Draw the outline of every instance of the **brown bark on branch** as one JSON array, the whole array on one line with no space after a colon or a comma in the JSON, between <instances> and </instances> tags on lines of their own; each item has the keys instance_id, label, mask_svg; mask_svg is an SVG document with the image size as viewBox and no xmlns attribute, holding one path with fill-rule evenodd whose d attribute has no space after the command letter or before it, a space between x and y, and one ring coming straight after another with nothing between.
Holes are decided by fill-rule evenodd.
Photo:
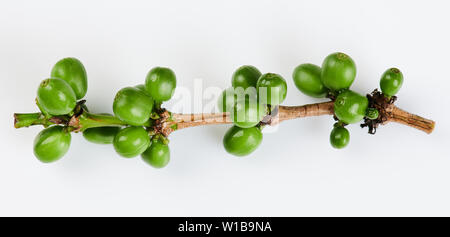
<instances>
[{"instance_id":1,"label":"brown bark on branch","mask_svg":"<svg viewBox=\"0 0 450 237\"><path fill-rule=\"evenodd\" d=\"M268 116L262 121L267 121L267 125L275 125L282 121L305 117L327 115L334 115L334 101L327 102L297 106L279 106L277 113ZM163 134L167 136L172 132L179 129L204 125L225 124L232 123L229 116L229 113L215 113L211 114L172 114L172 121L167 121L162 131ZM409 113L393 105L388 109L386 109L386 115L387 119L385 123L390 122L394 122L403 124L423 131L430 134L434 129L435 123L434 121Z\"/></svg>"},{"instance_id":2,"label":"brown bark on branch","mask_svg":"<svg viewBox=\"0 0 450 237\"><path fill-rule=\"evenodd\" d=\"M423 131L429 134L433 131L435 126L435 122L431 120L422 117L414 114L412 114L399 108L395 106L391 106L393 107L388 110L387 109L388 116L389 116L387 121L390 122L394 122L406 125Z\"/></svg>"},{"instance_id":3,"label":"brown bark on branch","mask_svg":"<svg viewBox=\"0 0 450 237\"><path fill-rule=\"evenodd\" d=\"M172 114L172 121L167 121L162 129L162 133L167 137L173 131L185 128L199 126L203 125L226 124L232 123L230 115L227 111L226 113L195 114L178 114L176 113ZM310 104L299 106L278 106L278 112L274 114L268 115L262 120L268 125L275 125L282 121L287 120L304 117L325 115L329 115L333 114L333 101L321 103Z\"/></svg>"},{"instance_id":4,"label":"brown bark on branch","mask_svg":"<svg viewBox=\"0 0 450 237\"><path fill-rule=\"evenodd\" d=\"M71 127L73 131L82 131L87 128L93 127L112 126L126 126L126 123L113 116L109 115L92 114L85 112L79 116L67 117L55 117L47 118L40 113L18 114L14 114L14 126L17 128L38 125L49 126L55 124L61 124ZM153 128L153 133L160 133L167 136L174 131L181 129L205 125L226 124L232 123L229 113L193 114L179 114L175 113L171 114L165 110L160 115L161 117L153 122L145 125L144 126ZM273 109L271 114L267 115L260 123L267 125L275 125L283 121L288 120L305 117L328 115L334 115L333 106L334 101L320 103L303 105L299 106L279 106ZM394 122L406 125L423 131L427 133L431 133L435 126L435 122L431 120L407 112L397 107L392 103L385 106L378 107L380 114L379 118L380 122L376 124L385 124L389 122Z\"/></svg>"},{"instance_id":5,"label":"brown bark on branch","mask_svg":"<svg viewBox=\"0 0 450 237\"><path fill-rule=\"evenodd\" d=\"M229 113L225 113L195 114L184 114L174 113L171 115L171 119L169 119L169 115L164 115L162 118L160 131L163 135L167 137L171 133L176 130L182 129L184 128L200 126L205 125L226 124L233 123L230 119Z\"/></svg>"},{"instance_id":6,"label":"brown bark on branch","mask_svg":"<svg viewBox=\"0 0 450 237\"><path fill-rule=\"evenodd\" d=\"M330 102L326 102L320 103L310 104L299 106L279 106L278 116L279 118L279 122L281 122L287 120L305 117L315 116L328 115L333 115L334 113L334 103L335 102L331 101Z\"/></svg>"}]
</instances>

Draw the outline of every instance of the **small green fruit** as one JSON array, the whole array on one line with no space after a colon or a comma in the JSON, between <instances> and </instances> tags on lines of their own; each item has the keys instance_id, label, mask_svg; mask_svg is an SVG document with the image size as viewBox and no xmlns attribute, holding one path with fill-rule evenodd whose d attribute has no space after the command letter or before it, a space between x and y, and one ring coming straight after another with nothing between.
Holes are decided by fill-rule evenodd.
<instances>
[{"instance_id":1,"label":"small green fruit","mask_svg":"<svg viewBox=\"0 0 450 237\"><path fill-rule=\"evenodd\" d=\"M112 144L115 136L120 131L120 127L96 127L92 128L89 128L82 132L85 139L93 143L100 144Z\"/></svg>"},{"instance_id":2,"label":"small green fruit","mask_svg":"<svg viewBox=\"0 0 450 237\"><path fill-rule=\"evenodd\" d=\"M251 98L247 97L244 99L238 100L235 104L233 109L231 110L230 117L234 124L239 127L243 128L247 128L252 127L258 124L264 117L266 113L265 106L259 103L256 98Z\"/></svg>"},{"instance_id":3,"label":"small green fruit","mask_svg":"<svg viewBox=\"0 0 450 237\"><path fill-rule=\"evenodd\" d=\"M170 153L169 146L163 143L157 139L153 139L152 143L148 149L143 153L141 155L142 159L147 163L152 166L156 168L162 168L166 166L169 163L170 159Z\"/></svg>"},{"instance_id":4,"label":"small green fruit","mask_svg":"<svg viewBox=\"0 0 450 237\"><path fill-rule=\"evenodd\" d=\"M67 82L71 86L74 91L76 95L77 100L83 98L86 93L88 88L87 77L86 71L83 65L78 59L74 58L64 58L57 62L52 69L51 73L51 77L59 78Z\"/></svg>"},{"instance_id":5,"label":"small green fruit","mask_svg":"<svg viewBox=\"0 0 450 237\"><path fill-rule=\"evenodd\" d=\"M333 147L337 149L340 149L346 147L348 144L350 139L350 135L348 130L346 128L339 126L335 126L331 132L330 137L330 142Z\"/></svg>"},{"instance_id":6,"label":"small green fruit","mask_svg":"<svg viewBox=\"0 0 450 237\"><path fill-rule=\"evenodd\" d=\"M232 84L233 88L236 88L241 87L245 90L249 87L255 87L256 89L257 82L260 76L261 76L261 72L255 67L250 65L246 65L239 67L234 73L232 77Z\"/></svg>"},{"instance_id":7,"label":"small green fruit","mask_svg":"<svg viewBox=\"0 0 450 237\"><path fill-rule=\"evenodd\" d=\"M132 87L127 87L122 89L116 94L113 105L113 110L115 115L121 120L131 125L137 126L145 124L149 119L151 115L154 103L151 97L142 91L136 88Z\"/></svg>"},{"instance_id":8,"label":"small green fruit","mask_svg":"<svg viewBox=\"0 0 450 237\"><path fill-rule=\"evenodd\" d=\"M391 68L387 70L383 73L383 74L380 81L380 87L383 93L384 94L388 96L393 96L398 93L403 83L403 75L401 71L399 69L395 68Z\"/></svg>"},{"instance_id":9,"label":"small green fruit","mask_svg":"<svg viewBox=\"0 0 450 237\"><path fill-rule=\"evenodd\" d=\"M156 102L161 102L169 100L173 96L176 86L176 78L175 74L171 69L162 67L156 67L151 69L146 78L145 87L147 91Z\"/></svg>"},{"instance_id":10,"label":"small green fruit","mask_svg":"<svg viewBox=\"0 0 450 237\"><path fill-rule=\"evenodd\" d=\"M296 86L300 91L309 96L317 98L323 98L327 96L328 90L323 84L321 80L321 68L313 64L302 64L295 68L293 75L293 79Z\"/></svg>"},{"instance_id":11,"label":"small green fruit","mask_svg":"<svg viewBox=\"0 0 450 237\"><path fill-rule=\"evenodd\" d=\"M338 95L334 103L334 111L337 118L341 121L347 124L357 123L363 119L366 113L368 106L368 99L364 96L350 90L346 90Z\"/></svg>"},{"instance_id":12,"label":"small green fruit","mask_svg":"<svg viewBox=\"0 0 450 237\"><path fill-rule=\"evenodd\" d=\"M142 127L128 127L119 131L116 135L113 141L114 148L118 154L122 156L127 158L131 158L139 155L147 149L150 144L150 139L148 134L146 130Z\"/></svg>"},{"instance_id":13,"label":"small green fruit","mask_svg":"<svg viewBox=\"0 0 450 237\"><path fill-rule=\"evenodd\" d=\"M244 156L248 155L258 148L261 142L263 137L262 133L260 129L256 127L245 128L241 128L237 126L232 126L226 133L223 139L223 145L227 152L233 155L238 156Z\"/></svg>"},{"instance_id":14,"label":"small green fruit","mask_svg":"<svg viewBox=\"0 0 450 237\"><path fill-rule=\"evenodd\" d=\"M71 140L71 134L64 127L60 126L52 126L41 131L36 137L34 141L34 154L41 162L48 163L56 161L63 157L67 152L70 146Z\"/></svg>"},{"instance_id":15,"label":"small green fruit","mask_svg":"<svg viewBox=\"0 0 450 237\"><path fill-rule=\"evenodd\" d=\"M356 76L356 67L354 62L351 57L343 53L334 53L326 57L322 65L321 79L323 84L328 88L334 91L338 91L344 89L348 89L352 84Z\"/></svg>"},{"instance_id":16,"label":"small green fruit","mask_svg":"<svg viewBox=\"0 0 450 237\"><path fill-rule=\"evenodd\" d=\"M273 105L273 106L278 105L283 102L286 97L287 91L287 85L285 79L279 75L274 73L266 73L261 76L258 80L257 85L257 92L261 99L261 103Z\"/></svg>"},{"instance_id":17,"label":"small green fruit","mask_svg":"<svg viewBox=\"0 0 450 237\"><path fill-rule=\"evenodd\" d=\"M40 106L46 112L52 115L64 115L69 113L75 108L76 104L76 96L73 90L69 84L65 81L61 79L55 78L51 78L42 81L39 86L37 93L37 99Z\"/></svg>"},{"instance_id":18,"label":"small green fruit","mask_svg":"<svg viewBox=\"0 0 450 237\"><path fill-rule=\"evenodd\" d=\"M379 111L375 108L368 108L366 112L366 117L369 119L374 120L378 118L379 116Z\"/></svg>"}]
</instances>

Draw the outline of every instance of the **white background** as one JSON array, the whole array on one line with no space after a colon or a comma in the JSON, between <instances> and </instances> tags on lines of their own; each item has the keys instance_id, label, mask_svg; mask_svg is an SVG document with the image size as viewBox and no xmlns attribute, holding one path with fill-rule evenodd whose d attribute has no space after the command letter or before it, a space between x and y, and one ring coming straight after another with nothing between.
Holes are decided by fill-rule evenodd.
<instances>
[{"instance_id":1,"label":"white background","mask_svg":"<svg viewBox=\"0 0 450 237\"><path fill-rule=\"evenodd\" d=\"M0 215L5 216L73 216L298 216L415 216L450 215L450 177L449 100L450 6L448 1L304 1L121 1L2 1L0 5L0 56L1 100ZM381 73L392 65L403 70L405 80L396 105L405 109L433 119L438 123L432 135L398 124L390 124L381 128L374 137L356 125L350 126L351 142L345 150L334 150L327 141L334 120L328 116L289 121L282 124L276 133L265 134L261 147L249 157L239 158L227 154L222 147L222 137L229 126L215 126L192 128L175 132L170 136L171 162L165 169L155 170L137 158L125 159L116 155L112 147L87 143L80 134L73 134L71 149L64 158L53 164L41 164L32 154L33 137L43 128L34 127L17 130L13 128L13 112L37 112L34 100L38 83L49 76L52 65L61 58L71 56L79 58L87 69L89 81L88 106L96 112L111 112L114 94L122 87L143 83L147 70L158 65L171 67L177 74L178 86L193 89L195 78L202 78L204 87L229 87L232 72L242 64L253 64L263 72L276 72L287 78L288 96L284 104L295 105L320 101L304 96L295 87L290 74L298 64L309 62L320 65L324 57L335 51L345 52L355 60L359 71L352 88L361 93L366 93L377 87Z\"/></svg>"}]
</instances>

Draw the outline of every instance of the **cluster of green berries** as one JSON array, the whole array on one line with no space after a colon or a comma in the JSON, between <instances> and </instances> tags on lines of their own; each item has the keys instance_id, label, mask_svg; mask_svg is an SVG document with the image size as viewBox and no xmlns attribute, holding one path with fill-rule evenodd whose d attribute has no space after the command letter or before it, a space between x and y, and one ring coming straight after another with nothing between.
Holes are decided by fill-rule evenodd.
<instances>
[{"instance_id":1,"label":"cluster of green berries","mask_svg":"<svg viewBox=\"0 0 450 237\"><path fill-rule=\"evenodd\" d=\"M74 110L77 104L77 100L81 99L85 96L88 87L86 70L80 61L74 58L66 58L57 62L51 70L50 78L43 80L40 84L37 91L37 104L42 113L48 118L55 116L73 115ZM71 140L70 128L64 126L54 125L43 130L37 135L34 141L34 155L41 161L47 163L55 161L61 158L68 150L70 146Z\"/></svg>"},{"instance_id":2,"label":"cluster of green berries","mask_svg":"<svg viewBox=\"0 0 450 237\"><path fill-rule=\"evenodd\" d=\"M270 113L270 109L284 101L287 93L287 85L285 79L279 75L274 73L270 73L262 74L255 66L245 65L237 69L232 76L232 87L223 91L218 100L218 107L221 112L230 112L230 117L233 122L234 126L227 131L223 139L223 145L228 153L238 156L244 156L250 154L260 145L263 136L261 131L263 127L260 122L266 115Z\"/></svg>"},{"instance_id":3,"label":"cluster of green berries","mask_svg":"<svg viewBox=\"0 0 450 237\"><path fill-rule=\"evenodd\" d=\"M142 159L147 163L156 168L161 168L166 166L170 159L170 151L167 138L160 134L152 136L146 129L154 119L163 102L170 100L174 93L176 86L176 77L174 72L170 68L157 67L150 70L146 77L145 84L138 85L133 87L126 87L122 89L116 94L113 105L113 111L115 116L131 126L129 126L118 131L112 142L117 153L123 157L130 158L141 155Z\"/></svg>"},{"instance_id":4,"label":"cluster of green berries","mask_svg":"<svg viewBox=\"0 0 450 237\"><path fill-rule=\"evenodd\" d=\"M99 144L112 144L119 155L129 158L141 155L142 159L153 167L160 168L168 164L170 156L167 138L160 134L155 134L151 127L161 111L161 104L173 96L176 86L176 76L170 68L157 67L150 70L146 77L145 84L123 88L116 94L113 105L114 115L127 127L94 127L82 129L83 135L88 141ZM223 143L226 151L237 156L244 156L253 152L262 142L262 131L264 123L260 123L274 108L285 100L287 92L287 84L283 77L274 73L261 73L255 66L245 65L237 69L232 76L232 86L221 93L218 102L218 107L221 112L229 112L234 125L224 134ZM334 113L338 121L334 126L330 135L330 144L336 148L343 148L349 143L350 135L345 125L360 122L363 118L375 120L379 117L379 111L369 106L368 98L349 89L356 76L356 67L354 61L345 53L334 53L326 57L321 67L311 64L302 64L295 68L293 75L294 83L299 90L307 95L318 98L328 97L334 99ZM44 80L40 83L37 93L37 104L43 115L48 119L58 115L70 119L76 112L77 105L84 106L83 109L87 111L87 107L81 102L87 91L87 76L85 68L80 61L74 58L64 58L56 63L52 69L50 78ZM41 162L52 162L61 158L68 150L70 146L72 128L68 126L51 125L40 132L34 140L34 153ZM396 94L402 86L403 76L399 69L391 68L383 73L380 82L380 87L384 96L388 99Z\"/></svg>"},{"instance_id":5,"label":"cluster of green berries","mask_svg":"<svg viewBox=\"0 0 450 237\"><path fill-rule=\"evenodd\" d=\"M351 57L343 53L333 53L326 57L322 63L322 67L312 64L302 64L295 68L293 75L293 79L296 86L300 91L309 96L319 98L330 96L334 97L334 112L339 121L334 126L330 135L330 142L333 147L338 148L344 148L349 142L350 136L348 131L344 126L348 124L357 123L365 118L372 119L377 119L380 113L374 108L369 107L369 103L368 98L349 89L356 77L356 67L354 62ZM380 87L385 97L389 98L397 93L401 87L403 82L403 74L396 68L390 68L383 73L380 82Z\"/></svg>"},{"instance_id":6,"label":"cluster of green berries","mask_svg":"<svg viewBox=\"0 0 450 237\"><path fill-rule=\"evenodd\" d=\"M116 94L113 105L114 115L129 126L123 128L117 127L95 127L82 130L84 136L88 141L99 144L112 144L119 155L129 158L141 155L142 159L153 167L160 168L168 164L170 157L170 152L167 138L159 134L152 136L147 129L156 113L160 109L163 102L168 100L173 96L176 85L176 78L174 72L168 68L156 67L148 73L144 84L133 87L125 87ZM39 86L37 93L37 104L43 115L49 118L56 116L65 116L70 118L74 113L79 100L83 98L87 91L87 76L85 68L80 61L74 58L64 58L56 63L51 72L51 77L42 81ZM41 131L34 140L34 154L41 161L47 163L59 160L69 150L71 139L71 128L67 126L53 125Z\"/></svg>"}]
</instances>

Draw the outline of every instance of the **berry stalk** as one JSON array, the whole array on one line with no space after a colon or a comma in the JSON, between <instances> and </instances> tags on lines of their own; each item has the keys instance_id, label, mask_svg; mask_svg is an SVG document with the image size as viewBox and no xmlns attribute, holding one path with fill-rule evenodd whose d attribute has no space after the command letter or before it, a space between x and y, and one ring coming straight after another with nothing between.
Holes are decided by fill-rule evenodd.
<instances>
[{"instance_id":1,"label":"berry stalk","mask_svg":"<svg viewBox=\"0 0 450 237\"><path fill-rule=\"evenodd\" d=\"M99 127L120 126L124 126L129 125L114 116L111 115L90 113L84 110L80 115L73 115L72 117L66 116L55 116L47 117L42 113L14 113L14 127L17 128L27 127L37 125L42 125L45 127L52 125L64 125L70 127L70 130L76 132L85 130L89 128ZM150 121L145 125L150 126Z\"/></svg>"},{"instance_id":2,"label":"berry stalk","mask_svg":"<svg viewBox=\"0 0 450 237\"><path fill-rule=\"evenodd\" d=\"M42 113L14 113L14 127L17 128L26 127L34 125L38 125L49 126L56 123L54 123L50 122Z\"/></svg>"}]
</instances>

